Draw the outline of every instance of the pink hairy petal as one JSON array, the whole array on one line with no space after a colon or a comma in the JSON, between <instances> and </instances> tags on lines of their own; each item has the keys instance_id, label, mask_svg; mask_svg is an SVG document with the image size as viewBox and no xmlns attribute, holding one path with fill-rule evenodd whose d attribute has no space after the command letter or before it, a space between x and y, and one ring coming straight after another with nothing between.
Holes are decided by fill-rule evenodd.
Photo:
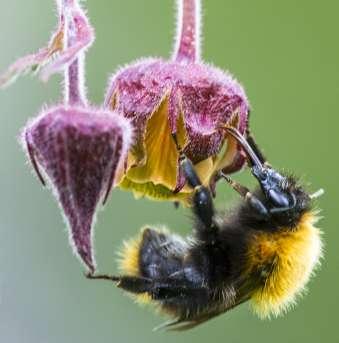
<instances>
[{"instance_id":1,"label":"pink hairy petal","mask_svg":"<svg viewBox=\"0 0 339 343\"><path fill-rule=\"evenodd\" d=\"M92 273L95 269L95 260L93 250L92 228L99 201L107 198L117 171L122 168L131 139L131 129L128 121L120 116L112 112L59 106L46 112L29 124L24 131L25 145L34 167L42 180L38 165L48 177L69 225L70 231L70 240L75 248L75 252Z\"/></svg>"},{"instance_id":2,"label":"pink hairy petal","mask_svg":"<svg viewBox=\"0 0 339 343\"><path fill-rule=\"evenodd\" d=\"M37 53L28 55L19 59L10 66L5 72L0 75L0 88L10 85L20 75L30 72L35 72L42 68L40 76L43 81L47 81L50 76L54 73L59 72L74 61L81 53L93 43L95 37L94 30L91 26L84 12L75 1L67 1L65 7L59 6L60 18L58 28L51 38L48 46L40 49ZM65 48L65 25L71 25L72 31L76 33L74 37L68 38L69 45Z\"/></svg>"},{"instance_id":3,"label":"pink hairy petal","mask_svg":"<svg viewBox=\"0 0 339 343\"><path fill-rule=\"evenodd\" d=\"M47 65L43 68L40 74L42 80L47 81L52 74L62 71L67 66L71 64L85 49L89 48L95 39L94 30L89 23L87 18L82 10L78 8L71 10L68 19L73 27L72 32L76 33L74 37L68 41L69 44L56 59Z\"/></svg>"},{"instance_id":4,"label":"pink hairy petal","mask_svg":"<svg viewBox=\"0 0 339 343\"><path fill-rule=\"evenodd\" d=\"M108 91L106 105L119 111L132 120L136 129L137 141L141 140L148 119L160 102L165 93L169 93L170 103L168 118L174 133L176 129L178 113L183 112L183 117L188 136L188 143L186 147L186 152L193 161L197 162L218 153L225 138L224 133L217 129L228 123L236 111L239 116L239 129L242 134L246 131L249 107L245 93L241 85L229 74L217 68L201 63L193 63L185 64L157 59L145 59L126 68L113 77L111 82L112 86ZM113 107L111 107L113 94L117 94Z\"/></svg>"},{"instance_id":5,"label":"pink hairy petal","mask_svg":"<svg viewBox=\"0 0 339 343\"><path fill-rule=\"evenodd\" d=\"M53 56L58 52L62 50L63 44L64 27L64 23L60 22L58 29L52 36L49 43L47 47L41 48L37 53L28 55L20 58L15 62L5 71L0 75L0 88L6 87L16 80L16 78L23 74L30 72L36 72L39 68L48 63Z\"/></svg>"}]
</instances>

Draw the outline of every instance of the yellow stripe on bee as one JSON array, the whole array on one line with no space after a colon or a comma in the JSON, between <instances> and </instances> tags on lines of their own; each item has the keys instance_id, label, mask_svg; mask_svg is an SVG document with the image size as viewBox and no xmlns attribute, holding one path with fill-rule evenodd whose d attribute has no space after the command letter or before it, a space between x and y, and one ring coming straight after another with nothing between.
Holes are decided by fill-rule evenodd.
<instances>
[{"instance_id":1,"label":"yellow stripe on bee","mask_svg":"<svg viewBox=\"0 0 339 343\"><path fill-rule=\"evenodd\" d=\"M248 255L248 260L249 264L247 272L254 272L257 270L266 270L267 272L267 277L264 285L254 292L251 299L254 311L262 318L269 317L272 315L277 316L287 311L290 307L294 305L297 297L303 293L306 285L310 278L322 255L321 231L313 225L317 222L317 218L314 213L309 212L303 215L297 227L291 229L285 228L273 233L262 232L257 234L252 241ZM271 269L267 271L270 265Z\"/></svg>"},{"instance_id":2,"label":"yellow stripe on bee","mask_svg":"<svg viewBox=\"0 0 339 343\"><path fill-rule=\"evenodd\" d=\"M124 241L122 249L118 253L119 257L118 261L119 267L120 272L124 275L131 276L141 276L140 269L140 251L143 240L143 233L145 229L142 229L139 235L126 241ZM147 292L139 294L134 294L128 293L137 303L141 305L152 304L159 313L163 313L174 317L178 314L174 310L169 307L165 308L161 307L159 303L153 299ZM162 228L152 229L165 234L169 231L164 227Z\"/></svg>"},{"instance_id":3,"label":"yellow stripe on bee","mask_svg":"<svg viewBox=\"0 0 339 343\"><path fill-rule=\"evenodd\" d=\"M138 237L127 240L129 241L124 241L122 250L119 253L119 268L122 273L126 275L133 276L139 276L140 273L139 268L139 254L142 238L140 234Z\"/></svg>"},{"instance_id":4,"label":"yellow stripe on bee","mask_svg":"<svg viewBox=\"0 0 339 343\"><path fill-rule=\"evenodd\" d=\"M140 251L142 240L142 233L135 238L131 238L123 243L123 247L119 253L119 257L118 261L119 265L119 269L123 275L134 276L140 276L140 269L139 265L140 257ZM143 294L133 295L132 296L138 303L142 304L146 304L151 302L152 298L148 293L141 293Z\"/></svg>"}]
</instances>

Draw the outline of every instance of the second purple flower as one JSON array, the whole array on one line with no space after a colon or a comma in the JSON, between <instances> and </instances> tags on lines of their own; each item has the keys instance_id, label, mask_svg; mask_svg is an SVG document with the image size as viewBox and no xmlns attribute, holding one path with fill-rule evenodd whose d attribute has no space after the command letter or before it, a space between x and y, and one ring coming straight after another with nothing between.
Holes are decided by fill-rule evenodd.
<instances>
[{"instance_id":1,"label":"second purple flower","mask_svg":"<svg viewBox=\"0 0 339 343\"><path fill-rule=\"evenodd\" d=\"M57 2L59 11L59 25L48 46L31 55L21 58L10 67L0 78L0 86L8 83L21 73L28 71L39 71L42 78L46 80L51 74L61 71L65 73L64 89L65 103L45 110L41 115L30 121L23 131L22 142L32 164L40 180L45 185L46 176L53 190L69 226L71 246L74 246L74 251L90 272L94 272L96 266L93 245L93 225L97 208L101 200L105 204L112 187L124 171L126 155L132 139L132 129L128 120L112 111L94 108L88 105L85 94L84 77L84 52L92 43L94 39L94 32L84 12L76 0L63 0Z\"/></svg>"}]
</instances>

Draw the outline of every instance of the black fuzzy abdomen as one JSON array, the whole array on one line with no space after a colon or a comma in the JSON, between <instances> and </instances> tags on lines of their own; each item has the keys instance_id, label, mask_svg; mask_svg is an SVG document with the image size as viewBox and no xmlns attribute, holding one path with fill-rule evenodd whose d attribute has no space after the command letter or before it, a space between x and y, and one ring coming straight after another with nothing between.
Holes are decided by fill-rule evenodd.
<instances>
[{"instance_id":1,"label":"black fuzzy abdomen","mask_svg":"<svg viewBox=\"0 0 339 343\"><path fill-rule=\"evenodd\" d=\"M185 242L178 239L174 239L172 235L152 229L144 229L140 250L139 265L141 276L153 279L162 279L170 277L182 269L183 261L183 254L185 250Z\"/></svg>"}]
</instances>

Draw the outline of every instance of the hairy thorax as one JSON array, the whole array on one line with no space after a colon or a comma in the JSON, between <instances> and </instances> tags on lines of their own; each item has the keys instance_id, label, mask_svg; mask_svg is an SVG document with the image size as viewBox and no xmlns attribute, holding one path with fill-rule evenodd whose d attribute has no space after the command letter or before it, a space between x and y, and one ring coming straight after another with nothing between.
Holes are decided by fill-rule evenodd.
<instances>
[{"instance_id":1,"label":"hairy thorax","mask_svg":"<svg viewBox=\"0 0 339 343\"><path fill-rule=\"evenodd\" d=\"M305 213L296 227L292 229L282 228L275 232L264 232L256 233L250 243L250 247L247 258L247 272L252 273L259 274L262 281L257 289L251 297L253 310L261 317L277 316L285 311L295 303L297 297L302 294L308 281L311 276L321 257L322 247L320 230L314 226L318 218L312 213Z\"/></svg>"}]
</instances>

